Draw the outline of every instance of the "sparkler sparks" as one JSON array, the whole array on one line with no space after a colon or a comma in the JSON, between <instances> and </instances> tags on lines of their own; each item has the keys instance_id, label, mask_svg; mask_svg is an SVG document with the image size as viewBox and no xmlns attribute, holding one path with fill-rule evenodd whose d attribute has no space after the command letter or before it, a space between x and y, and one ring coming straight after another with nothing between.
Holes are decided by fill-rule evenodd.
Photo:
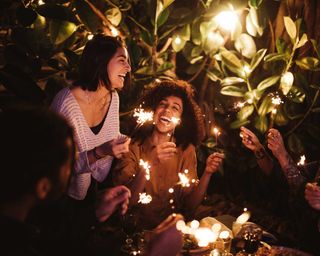
<instances>
[{"instance_id":1,"label":"sparkler sparks","mask_svg":"<svg viewBox=\"0 0 320 256\"><path fill-rule=\"evenodd\" d=\"M148 162L141 159L140 160L139 165L143 167L145 170L146 174L145 176L147 180L150 180L150 169L151 167Z\"/></svg>"},{"instance_id":2,"label":"sparkler sparks","mask_svg":"<svg viewBox=\"0 0 320 256\"><path fill-rule=\"evenodd\" d=\"M179 179L180 180L178 184L179 184L183 187L190 187L190 181L186 174L184 173L178 173Z\"/></svg>"},{"instance_id":3,"label":"sparkler sparks","mask_svg":"<svg viewBox=\"0 0 320 256\"><path fill-rule=\"evenodd\" d=\"M279 95L275 95L275 96L271 98L271 100L273 105L277 105L277 106L282 104L283 102Z\"/></svg>"},{"instance_id":4,"label":"sparkler sparks","mask_svg":"<svg viewBox=\"0 0 320 256\"><path fill-rule=\"evenodd\" d=\"M137 121L136 121L138 125L142 125L146 122L148 121L152 121L153 119L153 112L151 111L146 111L142 108L141 107L139 108L134 109L134 112L133 117L137 117Z\"/></svg>"},{"instance_id":5,"label":"sparkler sparks","mask_svg":"<svg viewBox=\"0 0 320 256\"><path fill-rule=\"evenodd\" d=\"M144 192L145 193L139 193L139 198L138 203L145 204L149 204L152 200L152 199L151 195L149 195Z\"/></svg>"}]
</instances>

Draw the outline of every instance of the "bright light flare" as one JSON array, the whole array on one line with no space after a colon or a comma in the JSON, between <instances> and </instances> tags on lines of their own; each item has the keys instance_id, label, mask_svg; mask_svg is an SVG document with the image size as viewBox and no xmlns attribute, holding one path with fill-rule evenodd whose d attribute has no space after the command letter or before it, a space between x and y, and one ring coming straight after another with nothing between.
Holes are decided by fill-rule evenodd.
<instances>
[{"instance_id":1,"label":"bright light flare","mask_svg":"<svg viewBox=\"0 0 320 256\"><path fill-rule=\"evenodd\" d=\"M145 176L147 180L150 180L150 169L151 167L148 162L141 159L140 160L139 165L143 167L145 170L146 174Z\"/></svg>"},{"instance_id":2,"label":"bright light flare","mask_svg":"<svg viewBox=\"0 0 320 256\"><path fill-rule=\"evenodd\" d=\"M89 34L87 37L88 40L92 40L94 36L93 34Z\"/></svg>"},{"instance_id":3,"label":"bright light flare","mask_svg":"<svg viewBox=\"0 0 320 256\"><path fill-rule=\"evenodd\" d=\"M171 121L175 126L179 124L180 124L180 118L175 117L171 117Z\"/></svg>"},{"instance_id":4,"label":"bright light flare","mask_svg":"<svg viewBox=\"0 0 320 256\"><path fill-rule=\"evenodd\" d=\"M303 156L300 156L300 159L298 163L297 164L298 166L302 166L305 165L306 159L305 155L301 155Z\"/></svg>"},{"instance_id":5,"label":"bright light flare","mask_svg":"<svg viewBox=\"0 0 320 256\"><path fill-rule=\"evenodd\" d=\"M38 5L44 5L46 3L42 0L39 0L38 3Z\"/></svg>"},{"instance_id":6,"label":"bright light flare","mask_svg":"<svg viewBox=\"0 0 320 256\"><path fill-rule=\"evenodd\" d=\"M213 233L209 228L199 227L195 232L195 237L198 243L198 246L201 247L205 247L209 245L209 243L215 242L217 238L218 235Z\"/></svg>"},{"instance_id":7,"label":"bright light flare","mask_svg":"<svg viewBox=\"0 0 320 256\"><path fill-rule=\"evenodd\" d=\"M218 14L215 18L215 19L219 26L220 27L225 30L232 32L235 29L236 25L239 21L238 15L237 15L235 11L222 11L222 12Z\"/></svg>"},{"instance_id":8,"label":"bright light flare","mask_svg":"<svg viewBox=\"0 0 320 256\"><path fill-rule=\"evenodd\" d=\"M138 203L145 204L149 204L152 200L152 199L151 195L149 195L144 192L145 193L139 193L139 198Z\"/></svg>"}]
</instances>

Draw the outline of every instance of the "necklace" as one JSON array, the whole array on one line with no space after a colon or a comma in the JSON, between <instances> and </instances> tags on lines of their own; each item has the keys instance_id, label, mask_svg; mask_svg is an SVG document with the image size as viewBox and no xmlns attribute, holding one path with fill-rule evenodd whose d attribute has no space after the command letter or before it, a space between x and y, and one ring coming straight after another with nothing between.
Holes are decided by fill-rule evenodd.
<instances>
[{"instance_id":1,"label":"necklace","mask_svg":"<svg viewBox=\"0 0 320 256\"><path fill-rule=\"evenodd\" d=\"M99 97L95 97L87 91L85 91L85 95L87 104L93 106L97 106L98 110L102 111L103 110L104 110L106 106L109 101L109 96L108 98L109 92L106 93L102 96L98 98Z\"/></svg>"}]
</instances>

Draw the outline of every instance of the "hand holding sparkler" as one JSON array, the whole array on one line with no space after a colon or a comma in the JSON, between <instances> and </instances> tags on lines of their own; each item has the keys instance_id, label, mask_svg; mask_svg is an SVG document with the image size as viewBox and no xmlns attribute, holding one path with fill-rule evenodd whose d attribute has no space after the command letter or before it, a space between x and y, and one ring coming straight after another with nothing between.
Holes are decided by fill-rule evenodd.
<instances>
[{"instance_id":1,"label":"hand holding sparkler","mask_svg":"<svg viewBox=\"0 0 320 256\"><path fill-rule=\"evenodd\" d=\"M206 161L206 165L205 170L206 173L212 173L210 174L217 172L219 168L223 162L223 161L225 157L223 153L220 153L216 152L210 155L209 156Z\"/></svg>"},{"instance_id":2,"label":"hand holding sparkler","mask_svg":"<svg viewBox=\"0 0 320 256\"><path fill-rule=\"evenodd\" d=\"M288 154L284 145L283 139L279 131L273 128L269 130L267 136L267 143L268 147L272 152L275 157L280 161L288 155Z\"/></svg>"},{"instance_id":3,"label":"hand holding sparkler","mask_svg":"<svg viewBox=\"0 0 320 256\"><path fill-rule=\"evenodd\" d=\"M177 153L176 144L172 142L165 142L156 146L155 151L156 149L156 159L153 159L153 164L161 163L169 159L170 159Z\"/></svg>"},{"instance_id":4,"label":"hand holding sparkler","mask_svg":"<svg viewBox=\"0 0 320 256\"><path fill-rule=\"evenodd\" d=\"M241 127L240 130L240 137L242 138L242 142L244 146L254 152L255 152L263 147L258 138L252 131L244 127Z\"/></svg>"}]
</instances>

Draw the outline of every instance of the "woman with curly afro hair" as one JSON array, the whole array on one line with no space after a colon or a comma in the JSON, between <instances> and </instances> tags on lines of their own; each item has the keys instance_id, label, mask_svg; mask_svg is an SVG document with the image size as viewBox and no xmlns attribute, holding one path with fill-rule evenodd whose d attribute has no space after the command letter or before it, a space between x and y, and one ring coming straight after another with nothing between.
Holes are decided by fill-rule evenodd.
<instances>
[{"instance_id":1,"label":"woman with curly afro hair","mask_svg":"<svg viewBox=\"0 0 320 256\"><path fill-rule=\"evenodd\" d=\"M208 157L205 170L199 181L197 175L197 161L195 148L204 137L204 120L200 109L194 100L192 86L182 80L166 80L156 84L147 91L142 99L141 104L146 111L153 111L153 123L143 125L134 134L129 153L123 158L119 160L113 171L113 177L114 183L128 185L132 195L130 202L131 206L139 204L139 194L145 193L153 198L149 204L142 204L136 207L138 222L143 228L153 228L173 212L190 213L200 204L205 194L212 174L217 171L223 160L223 154L215 153ZM150 169L150 175L140 163L141 159L148 162ZM179 178L182 174L189 179L189 183L182 183Z\"/></svg>"}]
</instances>

